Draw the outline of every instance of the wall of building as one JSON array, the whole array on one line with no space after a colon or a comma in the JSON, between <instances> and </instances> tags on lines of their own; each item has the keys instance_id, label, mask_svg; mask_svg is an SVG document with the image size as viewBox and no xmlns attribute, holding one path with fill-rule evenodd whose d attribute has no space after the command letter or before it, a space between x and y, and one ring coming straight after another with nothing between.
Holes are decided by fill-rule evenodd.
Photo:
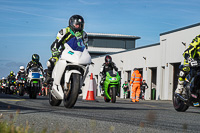
<instances>
[{"instance_id":1,"label":"wall of building","mask_svg":"<svg viewBox=\"0 0 200 133\"><path fill-rule=\"evenodd\" d=\"M126 49L135 48L135 40L122 39L118 39L114 38L113 39L103 38L92 38L90 37L88 42L89 46L95 47L110 48L122 48Z\"/></svg>"},{"instance_id":2,"label":"wall of building","mask_svg":"<svg viewBox=\"0 0 200 133\"><path fill-rule=\"evenodd\" d=\"M200 24L196 25L187 27L169 32L160 34L160 44L151 45L144 47L134 49L124 52L113 54L111 55L118 68L121 73L121 82L122 84L129 79L127 79L128 75L127 71L131 71L131 75L134 68L138 68L142 69L143 79L146 79L148 86L149 84L149 89L146 90L145 99L150 100L152 99L151 94L151 88L156 88L156 100L172 100L174 86L175 82L176 83L174 78L177 70L178 64L183 61L182 53L188 46L194 37L200 34ZM104 56L99 56L101 57L93 58L94 65L90 66L89 74L92 73L98 77L98 82L100 81L99 72L101 67L104 62ZM182 42L186 43L186 46L183 45ZM122 94L123 90L121 88L121 94ZM100 95L100 91L96 94ZM120 95L122 99L123 95Z\"/></svg>"}]
</instances>

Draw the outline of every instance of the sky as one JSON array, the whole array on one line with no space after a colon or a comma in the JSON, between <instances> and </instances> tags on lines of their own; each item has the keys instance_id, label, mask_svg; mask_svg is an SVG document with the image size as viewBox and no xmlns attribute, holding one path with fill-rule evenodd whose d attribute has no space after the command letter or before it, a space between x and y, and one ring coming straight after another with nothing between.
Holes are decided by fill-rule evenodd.
<instances>
[{"instance_id":1,"label":"sky","mask_svg":"<svg viewBox=\"0 0 200 133\"><path fill-rule=\"evenodd\" d=\"M77 14L83 16L85 23L85 31L89 33L99 33L118 34L138 36L142 38L136 41L136 47L140 47L157 43L159 43L159 35L162 33L187 26L195 24L200 22L199 12L200 14L199 0L169 0L165 1L161 0L61 0L57 1L53 0L0 0L0 78L5 77L13 70L16 74L22 65L26 67L31 58L32 54L39 54L42 65L46 70L46 62L51 56L50 46L56 38L58 31L68 26L68 21L71 16Z\"/></svg>"}]
</instances>

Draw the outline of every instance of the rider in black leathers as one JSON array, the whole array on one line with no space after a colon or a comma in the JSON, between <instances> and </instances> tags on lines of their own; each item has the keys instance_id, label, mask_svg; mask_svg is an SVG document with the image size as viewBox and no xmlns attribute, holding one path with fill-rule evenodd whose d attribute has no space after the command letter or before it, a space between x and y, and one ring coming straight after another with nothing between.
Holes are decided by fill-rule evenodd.
<instances>
[{"instance_id":1,"label":"rider in black leathers","mask_svg":"<svg viewBox=\"0 0 200 133\"><path fill-rule=\"evenodd\" d=\"M107 55L105 58L105 62L102 66L100 72L101 79L100 84L102 87L104 80L105 82L106 72L107 72L111 70L115 69L115 71L118 71L118 69L115 64L116 63L112 62L112 60L111 56Z\"/></svg>"},{"instance_id":2,"label":"rider in black leathers","mask_svg":"<svg viewBox=\"0 0 200 133\"><path fill-rule=\"evenodd\" d=\"M30 68L35 67L40 68L41 71L44 76L44 73L42 65L39 61L39 55L37 54L33 54L32 57L32 61L31 61L27 64L26 71L26 75L27 75Z\"/></svg>"},{"instance_id":3,"label":"rider in black leathers","mask_svg":"<svg viewBox=\"0 0 200 133\"><path fill-rule=\"evenodd\" d=\"M8 85L8 87L9 89L12 82L15 84L16 78L15 80L15 75L13 71L11 71L9 75L7 77Z\"/></svg>"}]
</instances>

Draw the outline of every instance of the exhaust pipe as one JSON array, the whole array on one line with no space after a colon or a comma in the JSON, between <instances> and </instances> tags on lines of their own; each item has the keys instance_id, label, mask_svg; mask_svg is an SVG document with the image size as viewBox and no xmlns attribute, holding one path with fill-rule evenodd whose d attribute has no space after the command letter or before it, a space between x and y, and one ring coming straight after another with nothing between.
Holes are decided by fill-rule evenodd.
<instances>
[{"instance_id":1,"label":"exhaust pipe","mask_svg":"<svg viewBox=\"0 0 200 133\"><path fill-rule=\"evenodd\" d=\"M187 99L186 99L182 96L179 94L175 93L175 96L179 98L180 98L180 100L184 101L182 102L187 102L189 100Z\"/></svg>"}]
</instances>

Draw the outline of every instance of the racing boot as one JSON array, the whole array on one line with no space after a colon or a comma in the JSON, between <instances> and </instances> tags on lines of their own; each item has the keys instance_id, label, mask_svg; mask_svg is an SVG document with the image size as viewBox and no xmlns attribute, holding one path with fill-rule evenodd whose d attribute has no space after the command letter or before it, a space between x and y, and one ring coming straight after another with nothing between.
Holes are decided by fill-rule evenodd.
<instances>
[{"instance_id":1,"label":"racing boot","mask_svg":"<svg viewBox=\"0 0 200 133\"><path fill-rule=\"evenodd\" d=\"M54 66L54 65L57 60L55 58L51 57L47 62L47 66L46 77L44 83L44 87L46 87L52 80L51 75L52 77L52 73Z\"/></svg>"},{"instance_id":2,"label":"racing boot","mask_svg":"<svg viewBox=\"0 0 200 133\"><path fill-rule=\"evenodd\" d=\"M183 87L184 81L182 81L178 80L177 90L176 88L175 93L180 94L183 92L184 85Z\"/></svg>"},{"instance_id":3,"label":"racing boot","mask_svg":"<svg viewBox=\"0 0 200 133\"><path fill-rule=\"evenodd\" d=\"M52 78L51 77L52 72L51 74L49 70L46 75L46 77L44 81L44 87L46 87L50 82Z\"/></svg>"}]
</instances>

